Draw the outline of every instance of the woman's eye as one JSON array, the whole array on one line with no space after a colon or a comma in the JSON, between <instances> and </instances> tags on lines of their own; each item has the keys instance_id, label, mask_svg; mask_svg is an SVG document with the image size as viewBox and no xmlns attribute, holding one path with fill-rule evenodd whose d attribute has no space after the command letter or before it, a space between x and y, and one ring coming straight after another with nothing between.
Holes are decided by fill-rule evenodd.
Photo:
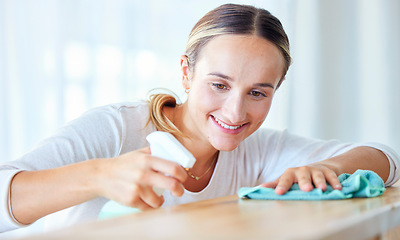
<instances>
[{"instance_id":1,"label":"woman's eye","mask_svg":"<svg viewBox=\"0 0 400 240\"><path fill-rule=\"evenodd\" d=\"M212 85L219 90L223 90L227 88L224 84L214 83Z\"/></svg>"},{"instance_id":2,"label":"woman's eye","mask_svg":"<svg viewBox=\"0 0 400 240\"><path fill-rule=\"evenodd\" d=\"M266 95L258 91L251 91L250 94L255 97L266 97Z\"/></svg>"}]
</instances>

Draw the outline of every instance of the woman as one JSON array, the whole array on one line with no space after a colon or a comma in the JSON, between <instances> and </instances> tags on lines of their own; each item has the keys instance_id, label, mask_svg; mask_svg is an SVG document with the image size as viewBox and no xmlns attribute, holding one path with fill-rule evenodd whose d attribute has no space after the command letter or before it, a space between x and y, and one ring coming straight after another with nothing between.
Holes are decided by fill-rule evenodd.
<instances>
[{"instance_id":1,"label":"woman","mask_svg":"<svg viewBox=\"0 0 400 240\"><path fill-rule=\"evenodd\" d=\"M377 144L345 144L334 141L322 141L302 138L288 133L259 128L269 112L273 97L283 80L291 62L288 39L279 20L265 10L249 6L228 4L213 10L203 17L194 27L190 35L185 55L181 57L182 84L188 95L187 101L177 105L174 97L164 94L153 95L149 103L143 102L111 105L94 109L72 122L20 159L0 166L0 181L2 185L0 196L1 232L33 223L40 218L52 213L47 221L48 227L64 226L84 220L95 219L105 202L111 199L125 205L144 210L205 199L235 194L240 187L261 185L275 188L277 194L283 194L297 181L303 191L310 191L314 186L325 190L328 183L337 189L341 188L337 176L342 173L351 173L358 169L368 169L377 172L389 187L400 177L396 167L400 160L398 155L385 146ZM197 159L193 168L186 170L175 163L151 156L145 137L155 130L171 132ZM153 192L153 187L168 189L161 197Z\"/></svg>"}]
</instances>

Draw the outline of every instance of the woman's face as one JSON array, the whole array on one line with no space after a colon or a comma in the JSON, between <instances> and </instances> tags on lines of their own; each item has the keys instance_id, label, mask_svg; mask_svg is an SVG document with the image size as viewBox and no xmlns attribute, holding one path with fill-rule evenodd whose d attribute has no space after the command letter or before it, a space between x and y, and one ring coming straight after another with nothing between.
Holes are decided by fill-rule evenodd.
<instances>
[{"instance_id":1,"label":"woman's face","mask_svg":"<svg viewBox=\"0 0 400 240\"><path fill-rule=\"evenodd\" d=\"M190 132L190 136L194 136L203 142L209 142L216 150L229 151L234 149L246 138L259 128L265 119L269 111L277 84L281 78L284 65L284 60L276 46L270 42L258 36L246 35L223 35L213 39L205 45L200 54L195 67L195 72L192 74L183 60L182 68L184 75L188 72L188 80L183 81L184 88L191 88L188 96L186 112L183 119L183 123Z\"/></svg>"}]
</instances>

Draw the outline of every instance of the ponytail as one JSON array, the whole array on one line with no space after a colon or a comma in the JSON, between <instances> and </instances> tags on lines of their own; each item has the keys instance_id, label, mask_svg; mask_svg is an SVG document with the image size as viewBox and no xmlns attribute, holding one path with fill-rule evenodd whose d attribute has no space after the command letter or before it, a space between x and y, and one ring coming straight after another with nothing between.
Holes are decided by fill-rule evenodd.
<instances>
[{"instance_id":1,"label":"ponytail","mask_svg":"<svg viewBox=\"0 0 400 240\"><path fill-rule=\"evenodd\" d=\"M184 134L164 115L163 110L163 106L171 107L175 107L178 105L175 97L169 94L159 93L150 95L149 100L149 119L146 126L151 122L155 125L157 131L162 131L170 133L176 136L184 137Z\"/></svg>"}]
</instances>

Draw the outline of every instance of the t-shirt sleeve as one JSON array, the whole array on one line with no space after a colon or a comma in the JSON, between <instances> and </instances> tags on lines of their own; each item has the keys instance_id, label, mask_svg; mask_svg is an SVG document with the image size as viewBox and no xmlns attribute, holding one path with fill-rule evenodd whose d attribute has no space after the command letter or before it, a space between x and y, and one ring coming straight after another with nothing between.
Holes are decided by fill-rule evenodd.
<instances>
[{"instance_id":1,"label":"t-shirt sleeve","mask_svg":"<svg viewBox=\"0 0 400 240\"><path fill-rule=\"evenodd\" d=\"M265 162L265 167L261 172L259 181L261 183L267 181L273 181L283 174L283 173L287 168L303 166L330 158L339 155L359 146L366 146L376 148L387 155L390 166L390 174L385 184L387 186L394 184L399 178L400 175L398 167L400 163L400 157L390 148L384 145L376 143L345 143L334 140L322 140L306 138L291 134L285 130L279 133L275 132L271 137L267 131L258 137L265 139L269 139L262 148L269 149L262 157Z\"/></svg>"},{"instance_id":2,"label":"t-shirt sleeve","mask_svg":"<svg viewBox=\"0 0 400 240\"><path fill-rule=\"evenodd\" d=\"M11 212L11 211L9 203L10 197L10 186L9 186L12 179L20 170L12 169L8 170L3 170L0 175L0 181L1 185L0 190L0 233L6 231L17 229L17 228L25 226L26 225L21 224L17 221L16 221Z\"/></svg>"},{"instance_id":3,"label":"t-shirt sleeve","mask_svg":"<svg viewBox=\"0 0 400 240\"><path fill-rule=\"evenodd\" d=\"M123 137L122 129L124 128L118 109L111 106L107 106L93 109L87 112L77 119L72 121L61 128L52 136L42 141L32 150L20 158L10 162L0 165L0 171L2 166L11 166L19 169L28 170L38 170L54 168L71 164L94 158L104 158L118 156L121 148Z\"/></svg>"},{"instance_id":4,"label":"t-shirt sleeve","mask_svg":"<svg viewBox=\"0 0 400 240\"><path fill-rule=\"evenodd\" d=\"M106 158L118 156L120 152L123 139L123 122L118 108L116 108L111 105L90 110L77 119L72 121L61 128L52 136L42 141L32 150L18 159L8 162L0 164L0 232L11 230L23 226L13 219L9 204L10 183L15 174L24 170L41 170L59 167L95 158Z\"/></svg>"}]
</instances>

